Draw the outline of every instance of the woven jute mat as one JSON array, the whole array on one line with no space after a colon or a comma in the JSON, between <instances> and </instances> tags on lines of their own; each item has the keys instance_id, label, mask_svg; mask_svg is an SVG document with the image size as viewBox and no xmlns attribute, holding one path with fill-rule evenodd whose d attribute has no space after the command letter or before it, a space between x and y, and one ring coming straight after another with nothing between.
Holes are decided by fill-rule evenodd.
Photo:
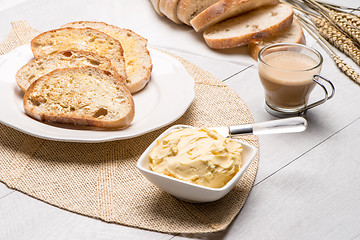
<instances>
[{"instance_id":1,"label":"woven jute mat","mask_svg":"<svg viewBox=\"0 0 360 240\"><path fill-rule=\"evenodd\" d=\"M168 127L131 139L100 143L72 143L51 141L36 138L0 124L0 180L9 187L50 204L69 211L110 222L167 233L205 233L225 230L238 213L244 204L250 191L257 172L258 157L251 165L235 188L222 199L210 203L194 204L181 201L157 188L147 181L139 172L136 167L136 163L140 155L157 136ZM173 124L187 124L195 126L215 126L248 123L253 121L250 111L236 93L209 73L181 58L171 55L183 64L186 69L195 80L196 96L194 101L184 115ZM0 46L0 54L4 54L23 44L28 43L32 37L39 32L32 28L26 21L12 22L12 30L8 37ZM258 139L254 136L246 136L241 138L258 148Z\"/></svg>"}]
</instances>

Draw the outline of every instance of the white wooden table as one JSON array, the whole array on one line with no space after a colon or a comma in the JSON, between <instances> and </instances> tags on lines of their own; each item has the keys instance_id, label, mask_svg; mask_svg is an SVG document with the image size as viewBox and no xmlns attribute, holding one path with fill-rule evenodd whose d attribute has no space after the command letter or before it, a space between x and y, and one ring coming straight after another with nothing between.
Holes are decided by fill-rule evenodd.
<instances>
[{"instance_id":1,"label":"white wooden table","mask_svg":"<svg viewBox=\"0 0 360 240\"><path fill-rule=\"evenodd\" d=\"M314 40L308 37L308 45L320 50L325 58L322 75L331 79L336 87L336 95L332 100L308 112L306 117L310 126L304 133L260 136L260 158L258 172L253 188L244 207L227 230L219 233L200 235L172 235L143 230L105 222L76 214L54 207L11 189L0 183L0 240L21 239L175 239L327 239L360 239L360 88L337 69L333 62ZM259 82L255 62L245 54L245 48L226 51L213 51L206 46L200 34L196 34L191 28L177 25L156 15L148 0L80 0L76 1L72 0L0 0L0 41L4 40L10 30L12 21L27 20L33 27L42 31L58 27L67 22L77 20L91 20L102 21L122 27L131 29L148 39L150 46L159 47L176 54L207 70L234 89L247 104L257 122L275 118L264 110L263 90ZM344 0L340 4L360 8L360 1ZM359 72L359 68L346 59Z\"/></svg>"}]
</instances>

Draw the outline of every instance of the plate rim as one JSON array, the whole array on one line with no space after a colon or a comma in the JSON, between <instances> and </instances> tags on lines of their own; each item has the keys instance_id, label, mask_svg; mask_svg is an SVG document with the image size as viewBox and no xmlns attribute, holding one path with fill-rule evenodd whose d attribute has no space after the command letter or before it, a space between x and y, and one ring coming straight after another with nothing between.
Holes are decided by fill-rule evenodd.
<instances>
[{"instance_id":1,"label":"plate rim","mask_svg":"<svg viewBox=\"0 0 360 240\"><path fill-rule=\"evenodd\" d=\"M32 131L29 129L24 128L15 123L15 124L5 120L0 116L0 123L29 135L43 139L62 142L96 143L101 142L107 142L134 138L157 130L174 122L180 118L187 110L195 99L195 81L185 68L185 66L178 60L170 55L165 53L161 50L150 47L148 47L152 61L152 65L154 62L154 58L160 58L160 60L165 60L167 64L171 64L176 71L170 74L175 74L181 76L181 78L185 79L187 91L183 95L182 102L182 107L177 109L176 113L173 114L171 118L161 122L159 122L143 130L131 132L124 135L112 134L107 134L99 136L91 137L87 134L83 137L79 138L77 134L74 138L71 133L69 134L65 133L64 135L42 134L41 131ZM0 56L0 61L20 51L28 46L30 48L30 44L26 44L19 47L10 52ZM8 87L13 88L14 86L18 87L14 75L13 82L4 82L0 80L0 86L8 85ZM98 131L109 132L116 132L116 133L125 129L117 129L112 130L102 129ZM54 127L57 127L44 123L43 123L31 118L31 120L43 125ZM16 94L16 90L12 89L8 89L14 92L12 96ZM66 130L77 130L73 128L63 128ZM13 102L15 107L17 108L15 100ZM0 72L3 67L0 66ZM147 114L147 118L151 116ZM0 102L0 109L2 104ZM141 95L141 92L137 93ZM82 132L82 129L78 130Z\"/></svg>"}]
</instances>

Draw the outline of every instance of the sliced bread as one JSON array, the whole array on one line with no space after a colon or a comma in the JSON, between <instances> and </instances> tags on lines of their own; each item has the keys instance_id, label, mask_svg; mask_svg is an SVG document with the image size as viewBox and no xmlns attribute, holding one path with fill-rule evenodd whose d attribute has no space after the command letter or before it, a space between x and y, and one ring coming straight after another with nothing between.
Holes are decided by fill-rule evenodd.
<instances>
[{"instance_id":1,"label":"sliced bread","mask_svg":"<svg viewBox=\"0 0 360 240\"><path fill-rule=\"evenodd\" d=\"M41 77L33 83L30 86L26 92L23 100L25 113L38 120L46 122L65 123L80 125L86 125L104 128L124 128L130 125L134 116L134 103L131 95L127 88L121 83L117 77L106 71L92 67L83 67L81 68L68 68L55 70Z\"/></svg>"},{"instance_id":2,"label":"sliced bread","mask_svg":"<svg viewBox=\"0 0 360 240\"><path fill-rule=\"evenodd\" d=\"M66 51L62 51L39 57L31 61L19 69L16 75L16 80L20 88L25 92L32 83L40 77L56 69L67 68L90 66L97 67L104 70L108 71L115 75L118 75L118 77L124 84L125 77L118 74L116 70L112 65L109 59L98 55L94 53L83 51L68 50Z\"/></svg>"},{"instance_id":3,"label":"sliced bread","mask_svg":"<svg viewBox=\"0 0 360 240\"><path fill-rule=\"evenodd\" d=\"M161 16L165 16L164 15L160 10L159 3L160 5L160 0L151 0L151 3L156 12Z\"/></svg>"},{"instance_id":4,"label":"sliced bread","mask_svg":"<svg viewBox=\"0 0 360 240\"><path fill-rule=\"evenodd\" d=\"M56 52L68 50L80 50L92 52L109 59L115 68L121 76L126 76L125 67L125 63L123 55L123 49L119 41L102 32L89 28L84 29L64 28L56 29L41 33L31 41L31 48L35 58L37 58Z\"/></svg>"},{"instance_id":5,"label":"sliced bread","mask_svg":"<svg viewBox=\"0 0 360 240\"><path fill-rule=\"evenodd\" d=\"M291 6L287 4L280 3L280 4L262 7L238 16L237 16L216 24L208 28L203 32L203 36L207 44L210 48L218 49L231 48L245 45L252 41L264 39L278 34L291 25L293 17L293 10Z\"/></svg>"},{"instance_id":6,"label":"sliced bread","mask_svg":"<svg viewBox=\"0 0 360 240\"><path fill-rule=\"evenodd\" d=\"M179 20L177 16L177 8L179 0L160 0L160 2L159 7L161 12L171 20L174 22L178 24L183 24L182 21Z\"/></svg>"},{"instance_id":7,"label":"sliced bread","mask_svg":"<svg viewBox=\"0 0 360 240\"><path fill-rule=\"evenodd\" d=\"M278 4L279 0L220 0L207 8L196 16L190 22L195 31L202 31L206 28L212 25L224 20L241 14L260 7L267 5L273 5Z\"/></svg>"},{"instance_id":8,"label":"sliced bread","mask_svg":"<svg viewBox=\"0 0 360 240\"><path fill-rule=\"evenodd\" d=\"M248 50L251 57L255 60L257 60L258 54L258 53L262 48L271 44L280 43L294 43L305 44L306 42L304 34L300 24L297 19L294 18L292 23L290 27L278 35L259 41L254 41L249 43L248 46Z\"/></svg>"},{"instance_id":9,"label":"sliced bread","mask_svg":"<svg viewBox=\"0 0 360 240\"><path fill-rule=\"evenodd\" d=\"M121 28L101 22L80 21L78 22L72 22L64 25L63 27L84 28L92 28L105 33L109 35L114 38L120 42L124 50L125 66L127 77L125 84L127 86L131 93L135 93L145 87L148 82L149 82L152 70L152 63L150 54L147 47L147 39L144 38L130 30Z\"/></svg>"},{"instance_id":10,"label":"sliced bread","mask_svg":"<svg viewBox=\"0 0 360 240\"><path fill-rule=\"evenodd\" d=\"M208 7L220 0L179 0L177 10L177 16L179 20L188 25L191 26L190 21L201 12Z\"/></svg>"}]
</instances>

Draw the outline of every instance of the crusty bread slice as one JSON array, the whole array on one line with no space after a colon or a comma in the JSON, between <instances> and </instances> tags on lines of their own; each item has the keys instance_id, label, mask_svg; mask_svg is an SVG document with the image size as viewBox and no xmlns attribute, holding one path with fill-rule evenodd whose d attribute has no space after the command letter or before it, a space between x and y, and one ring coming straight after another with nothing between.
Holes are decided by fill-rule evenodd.
<instances>
[{"instance_id":1,"label":"crusty bread slice","mask_svg":"<svg viewBox=\"0 0 360 240\"><path fill-rule=\"evenodd\" d=\"M171 20L176 23L179 24L183 24L183 22L179 20L179 19L177 16L177 8L179 0L160 0L160 2L159 7L161 12Z\"/></svg>"},{"instance_id":2,"label":"crusty bread slice","mask_svg":"<svg viewBox=\"0 0 360 240\"><path fill-rule=\"evenodd\" d=\"M202 31L208 27L224 20L241 14L260 7L268 5L274 5L279 3L279 0L220 0L207 8L196 16L190 22L195 31Z\"/></svg>"},{"instance_id":3,"label":"crusty bread slice","mask_svg":"<svg viewBox=\"0 0 360 240\"><path fill-rule=\"evenodd\" d=\"M59 29L56 29L41 33L31 41L31 47L35 58L37 58L51 53L68 50L80 50L92 52L109 59L115 68L121 76L126 76L125 67L125 63L123 55L123 49L119 41L104 33L91 28L82 29L66 28Z\"/></svg>"},{"instance_id":4,"label":"crusty bread slice","mask_svg":"<svg viewBox=\"0 0 360 240\"><path fill-rule=\"evenodd\" d=\"M300 24L296 18L294 18L292 23L290 27L278 35L259 41L254 41L249 43L248 46L248 50L251 57L255 60L257 60L258 54L258 53L262 48L271 44L280 43L294 43L305 44L306 42L304 34Z\"/></svg>"},{"instance_id":5,"label":"crusty bread slice","mask_svg":"<svg viewBox=\"0 0 360 240\"><path fill-rule=\"evenodd\" d=\"M160 5L159 7L160 1L161 0L151 0L151 5L152 3L153 7L157 13L161 16L165 16L164 15L160 10Z\"/></svg>"},{"instance_id":6,"label":"crusty bread slice","mask_svg":"<svg viewBox=\"0 0 360 240\"><path fill-rule=\"evenodd\" d=\"M34 59L19 69L16 75L16 80L20 88L25 92L32 83L40 77L56 69L67 68L90 66L96 67L110 72L114 75L119 75L117 76L123 84L126 78L118 74L116 70L112 65L109 59L98 55L94 53L83 51L68 50L64 51L57 52Z\"/></svg>"},{"instance_id":7,"label":"crusty bread slice","mask_svg":"<svg viewBox=\"0 0 360 240\"><path fill-rule=\"evenodd\" d=\"M207 44L210 48L218 49L231 48L245 45L254 40L261 40L278 34L291 25L293 17L293 10L291 5L281 3L273 6L267 6L259 8L241 15L237 16L216 24L208 28L203 32L203 36Z\"/></svg>"},{"instance_id":8,"label":"crusty bread slice","mask_svg":"<svg viewBox=\"0 0 360 240\"><path fill-rule=\"evenodd\" d=\"M190 21L198 14L208 7L220 0L180 0L178 3L177 12L177 16L179 20L188 25L191 26Z\"/></svg>"},{"instance_id":9,"label":"crusty bread slice","mask_svg":"<svg viewBox=\"0 0 360 240\"><path fill-rule=\"evenodd\" d=\"M23 100L25 113L38 120L46 122L69 123L79 125L86 125L104 128L124 128L130 125L134 116L134 103L131 95L127 88L121 83L117 77L106 71L92 67L83 67L81 68L68 68L55 70L41 77L33 83L30 86L26 92Z\"/></svg>"},{"instance_id":10,"label":"crusty bread slice","mask_svg":"<svg viewBox=\"0 0 360 240\"><path fill-rule=\"evenodd\" d=\"M147 39L144 38L130 30L121 28L101 22L80 21L78 22L72 22L64 25L63 27L83 28L85 27L92 28L105 33L118 40L121 44L124 50L125 66L127 77L125 84L132 94L144 88L149 81L151 76L152 66L151 56L150 55L147 46Z\"/></svg>"}]
</instances>

